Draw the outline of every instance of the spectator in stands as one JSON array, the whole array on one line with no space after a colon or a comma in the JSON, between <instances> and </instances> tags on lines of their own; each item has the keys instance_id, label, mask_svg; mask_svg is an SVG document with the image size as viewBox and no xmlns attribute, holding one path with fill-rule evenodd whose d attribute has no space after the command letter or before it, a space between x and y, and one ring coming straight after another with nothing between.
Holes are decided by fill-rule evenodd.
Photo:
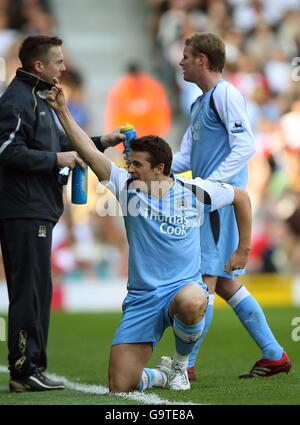
<instances>
[{"instance_id":1,"label":"spectator in stands","mask_svg":"<svg viewBox=\"0 0 300 425\"><path fill-rule=\"evenodd\" d=\"M139 137L149 134L154 134L163 137L167 134L170 128L170 108L165 90L161 84L155 79L141 70L141 66L137 63L129 63L126 74L120 78L108 94L107 103L105 113L105 131L110 131L126 122L131 123L135 128Z\"/></svg>"}]
</instances>

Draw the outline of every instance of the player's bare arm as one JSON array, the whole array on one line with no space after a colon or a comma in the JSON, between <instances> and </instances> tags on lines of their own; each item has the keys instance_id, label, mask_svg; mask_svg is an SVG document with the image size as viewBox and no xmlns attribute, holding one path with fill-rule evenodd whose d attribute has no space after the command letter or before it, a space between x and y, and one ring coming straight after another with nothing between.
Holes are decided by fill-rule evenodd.
<instances>
[{"instance_id":1,"label":"player's bare arm","mask_svg":"<svg viewBox=\"0 0 300 425\"><path fill-rule=\"evenodd\" d=\"M54 80L54 85L50 91L48 92L47 101L50 107L53 108L70 141L80 156L90 167L101 181L105 180L109 180L111 169L111 161L97 149L92 141L89 137L78 125L74 120L66 105L63 91L56 78Z\"/></svg>"},{"instance_id":2,"label":"player's bare arm","mask_svg":"<svg viewBox=\"0 0 300 425\"><path fill-rule=\"evenodd\" d=\"M238 188L234 188L234 199L233 203L238 227L239 235L239 244L237 250L233 252L228 261L226 265L225 270L227 273L231 273L233 270L245 268L248 260L248 256L250 251L251 241L252 217L251 203L250 198L248 194L245 190Z\"/></svg>"}]
</instances>

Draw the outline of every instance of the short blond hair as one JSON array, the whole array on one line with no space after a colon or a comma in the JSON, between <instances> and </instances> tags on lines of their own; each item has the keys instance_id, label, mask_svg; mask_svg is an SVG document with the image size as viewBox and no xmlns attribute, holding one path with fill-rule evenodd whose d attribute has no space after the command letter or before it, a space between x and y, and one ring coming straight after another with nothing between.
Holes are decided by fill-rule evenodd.
<instances>
[{"instance_id":1,"label":"short blond hair","mask_svg":"<svg viewBox=\"0 0 300 425\"><path fill-rule=\"evenodd\" d=\"M223 41L215 34L211 33L206 33L196 33L191 37L186 39L186 45L191 46L194 56L196 56L201 53L205 54L207 56L209 64L209 68L211 71L222 72L224 67L226 58L225 49L225 45Z\"/></svg>"}]
</instances>

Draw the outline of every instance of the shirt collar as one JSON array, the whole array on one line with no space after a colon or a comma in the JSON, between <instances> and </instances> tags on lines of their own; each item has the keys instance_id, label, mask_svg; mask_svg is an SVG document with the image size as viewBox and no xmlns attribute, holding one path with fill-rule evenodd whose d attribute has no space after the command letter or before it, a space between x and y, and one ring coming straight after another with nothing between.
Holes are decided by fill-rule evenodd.
<instances>
[{"instance_id":1,"label":"shirt collar","mask_svg":"<svg viewBox=\"0 0 300 425\"><path fill-rule=\"evenodd\" d=\"M52 88L53 84L51 84L39 78L33 74L28 72L21 68L19 68L16 73L16 78L25 82L30 85L37 88L39 90L49 90Z\"/></svg>"}]
</instances>

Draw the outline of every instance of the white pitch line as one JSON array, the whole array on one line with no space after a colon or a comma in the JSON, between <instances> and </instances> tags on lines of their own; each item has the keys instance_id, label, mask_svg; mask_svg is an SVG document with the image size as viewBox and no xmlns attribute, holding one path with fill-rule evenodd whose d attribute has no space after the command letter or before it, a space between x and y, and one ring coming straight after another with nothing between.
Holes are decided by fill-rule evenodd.
<instances>
[{"instance_id":1,"label":"white pitch line","mask_svg":"<svg viewBox=\"0 0 300 425\"><path fill-rule=\"evenodd\" d=\"M4 366L1 366L0 364L0 373L8 373L8 368Z\"/></svg>"},{"instance_id":2,"label":"white pitch line","mask_svg":"<svg viewBox=\"0 0 300 425\"><path fill-rule=\"evenodd\" d=\"M157 405L196 405L192 402L175 401L171 401L166 399L162 399L155 394L147 394L143 392L135 391L128 393L121 393L111 394L111 396L118 397L126 399L140 402L144 404ZM49 378L63 382L67 389L90 394L100 395L104 395L109 393L109 389L105 387L100 385L80 384L69 380L65 377L54 374L46 374ZM0 373L8 373L8 368L0 365Z\"/></svg>"}]
</instances>

